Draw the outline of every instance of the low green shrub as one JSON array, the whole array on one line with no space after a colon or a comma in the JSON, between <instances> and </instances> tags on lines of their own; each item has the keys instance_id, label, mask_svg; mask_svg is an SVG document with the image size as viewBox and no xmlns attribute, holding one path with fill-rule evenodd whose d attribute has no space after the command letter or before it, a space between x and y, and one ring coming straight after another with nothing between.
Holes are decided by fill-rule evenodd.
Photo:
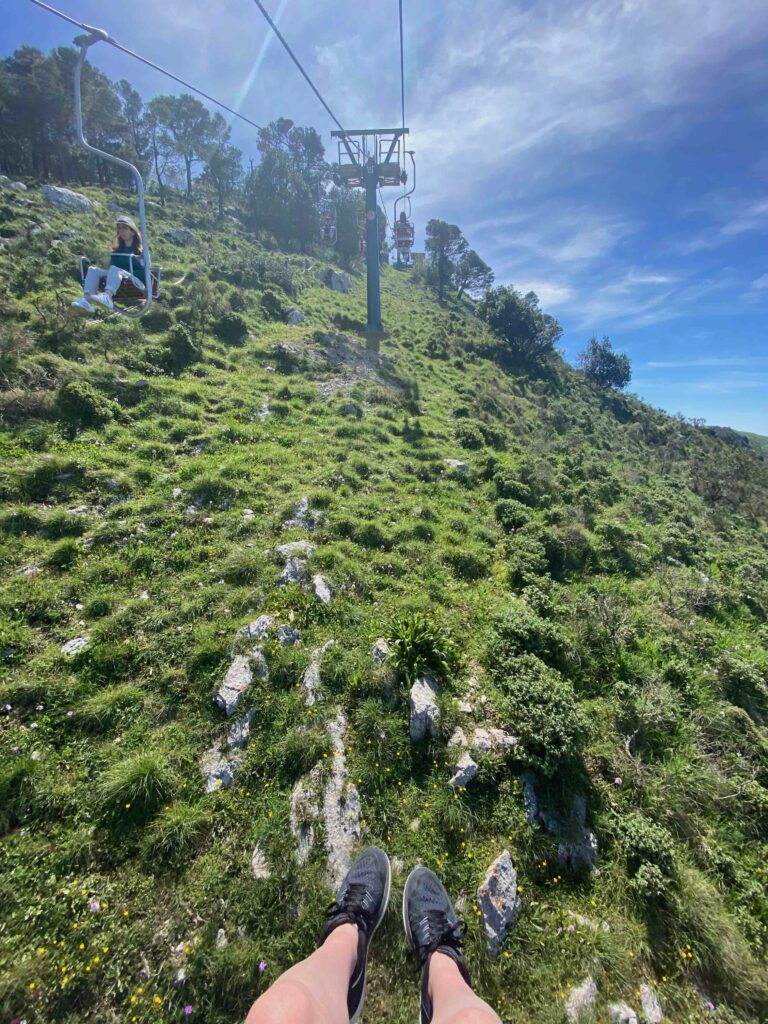
<instances>
[{"instance_id":1,"label":"low green shrub","mask_svg":"<svg viewBox=\"0 0 768 1024\"><path fill-rule=\"evenodd\" d=\"M625 858L630 881L630 886L634 893L644 901L652 901L665 898L674 886L676 871L674 840L668 830L639 813L630 813L621 819L619 825L620 845Z\"/></svg>"},{"instance_id":2,"label":"low green shrub","mask_svg":"<svg viewBox=\"0 0 768 1024\"><path fill-rule=\"evenodd\" d=\"M97 782L97 794L102 812L109 819L132 821L149 817L169 800L173 789L174 777L165 754L159 751L146 750L130 755L110 766Z\"/></svg>"},{"instance_id":3,"label":"low green shrub","mask_svg":"<svg viewBox=\"0 0 768 1024\"><path fill-rule=\"evenodd\" d=\"M73 428L94 427L102 425L113 419L119 407L113 402L105 397L86 381L70 381L60 387L57 393L55 407L58 418Z\"/></svg>"},{"instance_id":4,"label":"low green shrub","mask_svg":"<svg viewBox=\"0 0 768 1024\"><path fill-rule=\"evenodd\" d=\"M144 844L144 851L146 859L158 868L166 864L174 867L188 862L201 842L211 823L211 811L207 806L179 801L164 808L151 823Z\"/></svg>"},{"instance_id":5,"label":"low green shrub","mask_svg":"<svg viewBox=\"0 0 768 1024\"><path fill-rule=\"evenodd\" d=\"M216 322L213 329L215 336L226 344L237 346L242 345L246 340L248 333L248 325L244 318L238 313L232 312L224 315Z\"/></svg>"},{"instance_id":6,"label":"low green shrub","mask_svg":"<svg viewBox=\"0 0 768 1024\"><path fill-rule=\"evenodd\" d=\"M183 323L176 323L168 331L164 356L164 368L170 371L177 372L198 361L202 356L202 348L194 338L189 327Z\"/></svg>"},{"instance_id":7,"label":"low green shrub","mask_svg":"<svg viewBox=\"0 0 768 1024\"><path fill-rule=\"evenodd\" d=\"M510 531L515 530L525 525L529 520L531 514L529 508L517 499L509 498L498 500L494 506L494 512L497 519L506 531Z\"/></svg>"},{"instance_id":8,"label":"low green shrub","mask_svg":"<svg viewBox=\"0 0 768 1024\"><path fill-rule=\"evenodd\" d=\"M543 618L524 601L514 599L493 617L491 628L491 634L486 651L486 661L494 676L501 678L514 671L516 660L520 655L528 653L555 664L561 661L565 643L562 633L554 623Z\"/></svg>"},{"instance_id":9,"label":"low green shrub","mask_svg":"<svg viewBox=\"0 0 768 1024\"><path fill-rule=\"evenodd\" d=\"M506 724L519 739L516 754L523 763L549 778L577 758L586 728L586 722L578 706L571 683L558 672L546 665L533 654L524 654L513 661L506 676L497 678L502 695L499 709Z\"/></svg>"}]
</instances>

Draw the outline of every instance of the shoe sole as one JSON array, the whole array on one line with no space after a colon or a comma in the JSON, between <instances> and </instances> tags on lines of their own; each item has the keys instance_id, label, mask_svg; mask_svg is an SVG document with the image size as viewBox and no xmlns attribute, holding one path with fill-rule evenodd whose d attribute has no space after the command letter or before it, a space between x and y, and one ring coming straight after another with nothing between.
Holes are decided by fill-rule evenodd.
<instances>
[{"instance_id":1,"label":"shoe sole","mask_svg":"<svg viewBox=\"0 0 768 1024\"><path fill-rule=\"evenodd\" d=\"M406 880L403 893L403 900L402 911L404 928L410 950L415 954L415 944L413 941L412 932L407 913L408 896L409 886L413 877L418 873L425 871L429 871L433 875L444 894L447 902L455 913L455 909L447 891L440 880L430 869L426 869L422 866L418 866L412 870ZM423 1020L422 1013L421 985L420 988L419 1020Z\"/></svg>"},{"instance_id":2,"label":"shoe sole","mask_svg":"<svg viewBox=\"0 0 768 1024\"><path fill-rule=\"evenodd\" d=\"M383 920L388 907L391 888L392 869L389 857L382 851L387 861L387 877L385 894L382 903L380 913L371 931L368 944L369 949L374 934ZM366 960L363 977L363 991L359 1006L355 1014L350 1019L350 1024L356 1024L363 1012L367 982L367 976L368 956L366 951Z\"/></svg>"}]
</instances>

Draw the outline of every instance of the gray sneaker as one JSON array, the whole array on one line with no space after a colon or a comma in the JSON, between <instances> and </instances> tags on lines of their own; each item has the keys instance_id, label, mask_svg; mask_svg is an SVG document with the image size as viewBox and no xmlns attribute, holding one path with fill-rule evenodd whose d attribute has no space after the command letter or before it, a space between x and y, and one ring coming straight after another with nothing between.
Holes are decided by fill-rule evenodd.
<instances>
[{"instance_id":1,"label":"gray sneaker","mask_svg":"<svg viewBox=\"0 0 768 1024\"><path fill-rule=\"evenodd\" d=\"M95 309L87 297L83 297L77 300L76 300L71 303L72 308L73 308L79 312L86 313L94 313Z\"/></svg>"},{"instance_id":2,"label":"gray sneaker","mask_svg":"<svg viewBox=\"0 0 768 1024\"><path fill-rule=\"evenodd\" d=\"M440 881L432 871L424 867L417 867L411 872L406 881L403 897L403 920L408 943L421 970L420 1015L421 1024L430 1024L433 1012L432 1002L429 993L429 969L432 953L439 952L445 954L454 961L467 984L472 985L462 952L464 923L458 919L448 894Z\"/></svg>"},{"instance_id":3,"label":"gray sneaker","mask_svg":"<svg viewBox=\"0 0 768 1024\"><path fill-rule=\"evenodd\" d=\"M109 294L104 292L92 295L93 302L95 302L107 309L110 310L114 309L112 298Z\"/></svg>"},{"instance_id":4,"label":"gray sneaker","mask_svg":"<svg viewBox=\"0 0 768 1024\"><path fill-rule=\"evenodd\" d=\"M340 887L336 898L329 907L327 913L328 920L321 933L319 942L320 946L334 929L348 922L358 926L358 942L357 961L350 980L348 992L348 1009L350 1024L354 1024L362 1013L365 991L368 948L371 938L384 917L388 904L391 882L391 866L387 856L379 847L372 846L365 850L351 867Z\"/></svg>"}]
</instances>

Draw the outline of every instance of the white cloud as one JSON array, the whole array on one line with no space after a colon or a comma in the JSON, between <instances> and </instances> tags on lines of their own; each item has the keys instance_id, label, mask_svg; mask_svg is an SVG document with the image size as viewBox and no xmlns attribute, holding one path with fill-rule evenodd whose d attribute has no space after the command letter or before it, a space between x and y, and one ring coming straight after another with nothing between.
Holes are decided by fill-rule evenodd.
<instances>
[{"instance_id":1,"label":"white cloud","mask_svg":"<svg viewBox=\"0 0 768 1024\"><path fill-rule=\"evenodd\" d=\"M535 292L544 308L556 308L564 306L573 296L573 291L570 286L549 281L537 280L515 281L515 289L524 294L530 291Z\"/></svg>"}]
</instances>

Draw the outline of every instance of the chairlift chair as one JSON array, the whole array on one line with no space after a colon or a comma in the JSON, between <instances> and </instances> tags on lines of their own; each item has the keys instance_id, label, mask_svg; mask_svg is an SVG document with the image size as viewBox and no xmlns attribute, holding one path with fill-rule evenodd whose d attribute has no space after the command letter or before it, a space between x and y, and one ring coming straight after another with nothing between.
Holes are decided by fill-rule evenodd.
<instances>
[{"instance_id":1,"label":"chairlift chair","mask_svg":"<svg viewBox=\"0 0 768 1024\"><path fill-rule=\"evenodd\" d=\"M414 226L411 218L411 202L410 197L416 188L416 175L414 155L413 151L407 151L413 167L412 186L410 190L397 198L394 205L394 219L392 231L395 248L397 252L397 260L396 267L401 268L409 268L413 267L412 249L414 244L415 234ZM398 207L402 202L402 207L398 215Z\"/></svg>"},{"instance_id":2,"label":"chairlift chair","mask_svg":"<svg viewBox=\"0 0 768 1024\"><path fill-rule=\"evenodd\" d=\"M161 270L152 268L147 229L143 181L140 171L128 161L90 145L84 136L81 91L82 69L90 46L100 41L111 42L110 37L105 30L87 26L89 34L76 37L75 43L80 48L74 71L74 97L75 129L77 141L89 152L114 165L132 174L136 190L141 236L143 244L143 260L146 280L152 283L143 292L130 281L123 281L114 296L114 311L120 315L130 318L138 318L147 312L153 300L159 298ZM80 257L79 268L82 281L90 263L84 257Z\"/></svg>"}]
</instances>

